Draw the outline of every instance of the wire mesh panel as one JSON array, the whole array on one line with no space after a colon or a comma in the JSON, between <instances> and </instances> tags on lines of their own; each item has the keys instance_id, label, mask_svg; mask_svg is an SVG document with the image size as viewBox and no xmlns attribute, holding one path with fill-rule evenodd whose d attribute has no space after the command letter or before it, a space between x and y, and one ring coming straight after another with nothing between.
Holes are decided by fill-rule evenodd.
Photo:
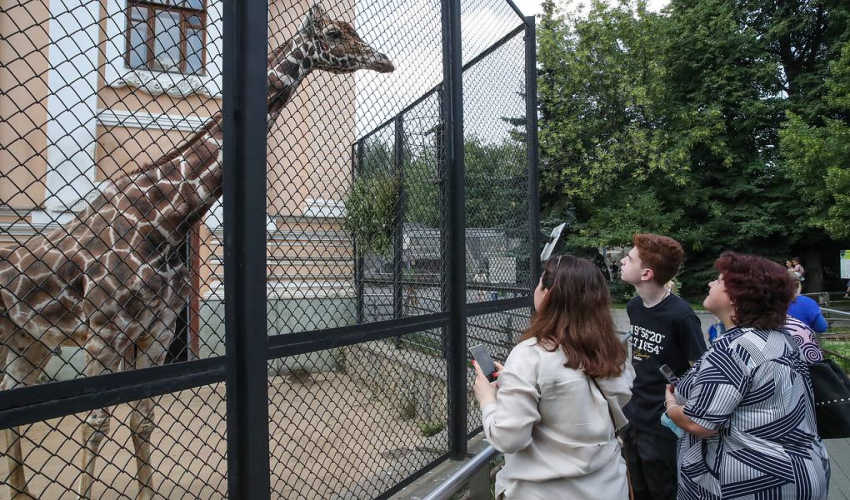
<instances>
[{"instance_id":1,"label":"wire mesh panel","mask_svg":"<svg viewBox=\"0 0 850 500\"><path fill-rule=\"evenodd\" d=\"M270 361L270 372L279 373L281 365L288 365L287 375L269 376L271 429L272 489L278 498L372 498L381 495L424 467L443 457L448 451L445 416L446 412L446 362L421 351L396 349L391 341L374 341L328 351L313 352L300 359L283 358ZM310 367L335 364L337 370L317 371Z\"/></svg>"},{"instance_id":2,"label":"wire mesh panel","mask_svg":"<svg viewBox=\"0 0 850 500\"><path fill-rule=\"evenodd\" d=\"M469 318L467 324L467 342L469 346L484 345L494 360L499 362L504 363L512 349L516 346L522 334L528 326L532 311L528 307L519 309L509 309L490 314L478 315ZM467 431L471 433L481 426L481 412L474 397L470 397L467 404L468 410ZM475 378L475 372L470 363L466 375L470 388Z\"/></svg>"},{"instance_id":3,"label":"wire mesh panel","mask_svg":"<svg viewBox=\"0 0 850 500\"><path fill-rule=\"evenodd\" d=\"M39 498L225 497L232 479L244 482L233 446L241 446L227 426L268 421L272 496L287 498L366 498L386 496L451 452L449 438L452 371L448 351L449 283L450 154L456 147L448 136L450 87L444 80L446 27L451 16L444 0L289 0L268 3L266 72L239 79L233 73L246 58L246 33L265 27L232 25L250 17L239 0L139 0L69 1L3 0L0 28L0 364L0 424L3 458L0 487ZM527 138L524 133L524 23L503 0L461 1L465 112L466 216L466 300L471 303L516 299L529 296L532 213ZM225 124L249 131L245 93L239 89L261 81L267 110L266 192L241 193L232 180L258 172L248 147ZM245 199L265 201L265 259L233 260L248 231L224 227L224 208L248 206ZM508 349L517 301L470 322L469 342L482 339L495 349ZM268 414L245 419L241 365L267 370ZM266 270L262 296L231 296L243 270L257 263ZM224 311L247 311L245 304L265 304L266 314L246 319ZM266 336L236 329L259 318ZM237 60L224 75L226 48ZM243 345L262 346L246 360Z\"/></svg>"},{"instance_id":4,"label":"wire mesh panel","mask_svg":"<svg viewBox=\"0 0 850 500\"><path fill-rule=\"evenodd\" d=\"M477 292L469 295L469 301L491 300L528 294L532 288L530 281L530 245L531 241L529 179L526 137L525 54L524 29L518 29L510 37L489 50L464 71L464 117L466 182L467 262L469 289Z\"/></svg>"},{"instance_id":5,"label":"wire mesh panel","mask_svg":"<svg viewBox=\"0 0 850 500\"><path fill-rule=\"evenodd\" d=\"M111 499L144 497L144 492L166 498L225 498L227 490L226 460L225 389L223 383L161 396L152 400L142 400L108 409L99 418L97 432L91 435L80 432L90 420L86 413L74 414L19 427L17 431L23 450L21 466L28 479L27 488L34 498L75 499L79 490L92 498ZM3 436L4 450L10 449L9 435ZM8 484L12 499L21 491ZM94 442L98 443L98 453L91 453ZM140 478L135 474L138 466L142 472Z\"/></svg>"},{"instance_id":6,"label":"wire mesh panel","mask_svg":"<svg viewBox=\"0 0 850 500\"><path fill-rule=\"evenodd\" d=\"M0 126L0 365L4 421L36 422L39 415L62 413L54 402L120 382L68 382L218 355L208 300L216 287L215 263L207 247L217 224L216 207L221 192L222 2L218 0L92 2L7 0L2 3ZM164 386L149 398L133 401L124 394L102 409L78 399L65 410L74 414L4 430L4 462L0 467L1 489L42 498L166 496L170 498L225 495L226 490L223 385L173 392ZM55 391L28 391L29 386L55 384ZM78 405L92 407L78 414L71 411Z\"/></svg>"}]
</instances>

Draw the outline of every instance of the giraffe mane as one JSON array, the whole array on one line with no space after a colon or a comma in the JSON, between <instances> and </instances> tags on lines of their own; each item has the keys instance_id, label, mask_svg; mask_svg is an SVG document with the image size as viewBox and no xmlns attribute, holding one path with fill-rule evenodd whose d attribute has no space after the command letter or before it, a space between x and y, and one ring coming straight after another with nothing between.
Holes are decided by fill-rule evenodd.
<instances>
[{"instance_id":1,"label":"giraffe mane","mask_svg":"<svg viewBox=\"0 0 850 500\"><path fill-rule=\"evenodd\" d=\"M200 129L183 139L179 144L164 155L156 160L141 165L127 172L118 178L129 177L160 167L180 157L192 147L190 146L208 133L217 122L221 113L219 112L210 119L205 122Z\"/></svg>"}]
</instances>

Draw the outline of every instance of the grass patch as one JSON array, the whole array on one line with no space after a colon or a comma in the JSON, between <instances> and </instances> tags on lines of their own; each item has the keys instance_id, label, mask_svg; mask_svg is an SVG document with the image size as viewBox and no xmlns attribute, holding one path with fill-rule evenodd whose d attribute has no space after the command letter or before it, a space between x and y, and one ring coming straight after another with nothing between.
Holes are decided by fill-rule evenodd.
<instances>
[{"instance_id":1,"label":"grass patch","mask_svg":"<svg viewBox=\"0 0 850 500\"><path fill-rule=\"evenodd\" d=\"M400 342L404 347L427 354L436 355L442 355L442 346L440 340L435 338L431 335L419 333L412 333L400 337Z\"/></svg>"},{"instance_id":2,"label":"grass patch","mask_svg":"<svg viewBox=\"0 0 850 500\"><path fill-rule=\"evenodd\" d=\"M442 431L445 427L445 423L441 421L433 421L429 422L420 423L419 426L420 430L423 436L427 437L431 437L437 434Z\"/></svg>"},{"instance_id":3,"label":"grass patch","mask_svg":"<svg viewBox=\"0 0 850 500\"><path fill-rule=\"evenodd\" d=\"M823 342L823 347L824 351L831 351L829 352L824 352L825 356L832 358L846 373L850 373L850 341L830 341L828 340ZM837 354L837 356L832 354L833 353Z\"/></svg>"},{"instance_id":4,"label":"grass patch","mask_svg":"<svg viewBox=\"0 0 850 500\"><path fill-rule=\"evenodd\" d=\"M833 327L828 329L825 333L828 334L850 334L850 326L842 326L840 327Z\"/></svg>"}]
</instances>

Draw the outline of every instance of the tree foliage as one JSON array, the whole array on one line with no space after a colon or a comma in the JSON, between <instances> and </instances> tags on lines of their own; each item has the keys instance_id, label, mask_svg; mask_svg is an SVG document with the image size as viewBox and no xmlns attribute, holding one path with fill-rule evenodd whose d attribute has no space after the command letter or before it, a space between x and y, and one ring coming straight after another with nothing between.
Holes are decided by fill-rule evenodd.
<instances>
[{"instance_id":1,"label":"tree foliage","mask_svg":"<svg viewBox=\"0 0 850 500\"><path fill-rule=\"evenodd\" d=\"M807 120L804 115L793 112L788 112L788 119L780 133L782 150L785 161L783 166L797 191L808 206L807 214L811 225L824 229L833 238L850 238L850 42L844 46L840 60L835 62L827 82L826 108L821 108L822 114Z\"/></svg>"},{"instance_id":2,"label":"tree foliage","mask_svg":"<svg viewBox=\"0 0 850 500\"><path fill-rule=\"evenodd\" d=\"M841 192L846 193L847 151L830 150L832 156L816 154L817 162L829 161L837 173L829 174L829 167L800 157L791 176L779 137L784 124L798 116L802 126L782 132L797 139L800 153L811 152L800 141L839 142L835 124L847 124L846 116L820 119L824 111L836 109L836 91L828 91L829 66L847 35L847 6L839 1L673 0L663 13L647 12L644 1L626 2L613 6L594 0L586 16L558 13L551 1L545 3L539 38L541 129L541 201L545 216L575 220L567 237L570 246L589 247L628 244L635 232L648 231L667 233L684 243L690 259L682 280L686 293L703 289L714 259L724 248L778 257L802 241L812 244L825 237L826 222L819 222L809 208L811 200L833 186L836 207ZM840 216L840 209L823 209L822 213Z\"/></svg>"},{"instance_id":3,"label":"tree foliage","mask_svg":"<svg viewBox=\"0 0 850 500\"><path fill-rule=\"evenodd\" d=\"M440 179L436 146L416 147L407 142L401 157L401 172L396 165L396 159L392 145L381 141L373 141L363 148L362 165L346 197L346 229L358 235L362 249L384 255L391 255L393 230L398 221L397 214L402 211L402 222L414 223L433 228L440 227ZM489 143L473 136L467 138L464 143L466 177L465 190L467 227L499 229L506 232L507 236L528 239L529 194L528 189L526 150L524 143L508 138L499 143Z\"/></svg>"}]
</instances>

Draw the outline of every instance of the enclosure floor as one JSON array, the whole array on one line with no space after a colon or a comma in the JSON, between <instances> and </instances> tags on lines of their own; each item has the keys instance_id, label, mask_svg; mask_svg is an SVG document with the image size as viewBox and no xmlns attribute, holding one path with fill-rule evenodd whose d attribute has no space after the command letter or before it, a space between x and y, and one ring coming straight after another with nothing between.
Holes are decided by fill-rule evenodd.
<instances>
[{"instance_id":1,"label":"enclosure floor","mask_svg":"<svg viewBox=\"0 0 850 500\"><path fill-rule=\"evenodd\" d=\"M364 490L383 491L437 456L437 452L423 452L420 445L424 442L415 420L401 420L396 411L342 373L313 375L308 381L297 381L283 377L270 378L270 441L272 498L301 499L372 496ZM159 498L212 500L226 497L226 450L225 389L222 385L162 396L158 401L156 427L152 436L155 490ZM31 495L43 500L73 499L80 472L80 428L84 413L41 422L22 428L25 435L23 449ZM92 498L104 500L134 498L137 490L134 478L136 467L127 423L130 407L125 404L114 407L111 431L102 446ZM10 498L9 485L1 484L0 499ZM7 477L7 461L4 456L0 468L1 478ZM0 437L0 449L5 450L5 437Z\"/></svg>"}]
</instances>

